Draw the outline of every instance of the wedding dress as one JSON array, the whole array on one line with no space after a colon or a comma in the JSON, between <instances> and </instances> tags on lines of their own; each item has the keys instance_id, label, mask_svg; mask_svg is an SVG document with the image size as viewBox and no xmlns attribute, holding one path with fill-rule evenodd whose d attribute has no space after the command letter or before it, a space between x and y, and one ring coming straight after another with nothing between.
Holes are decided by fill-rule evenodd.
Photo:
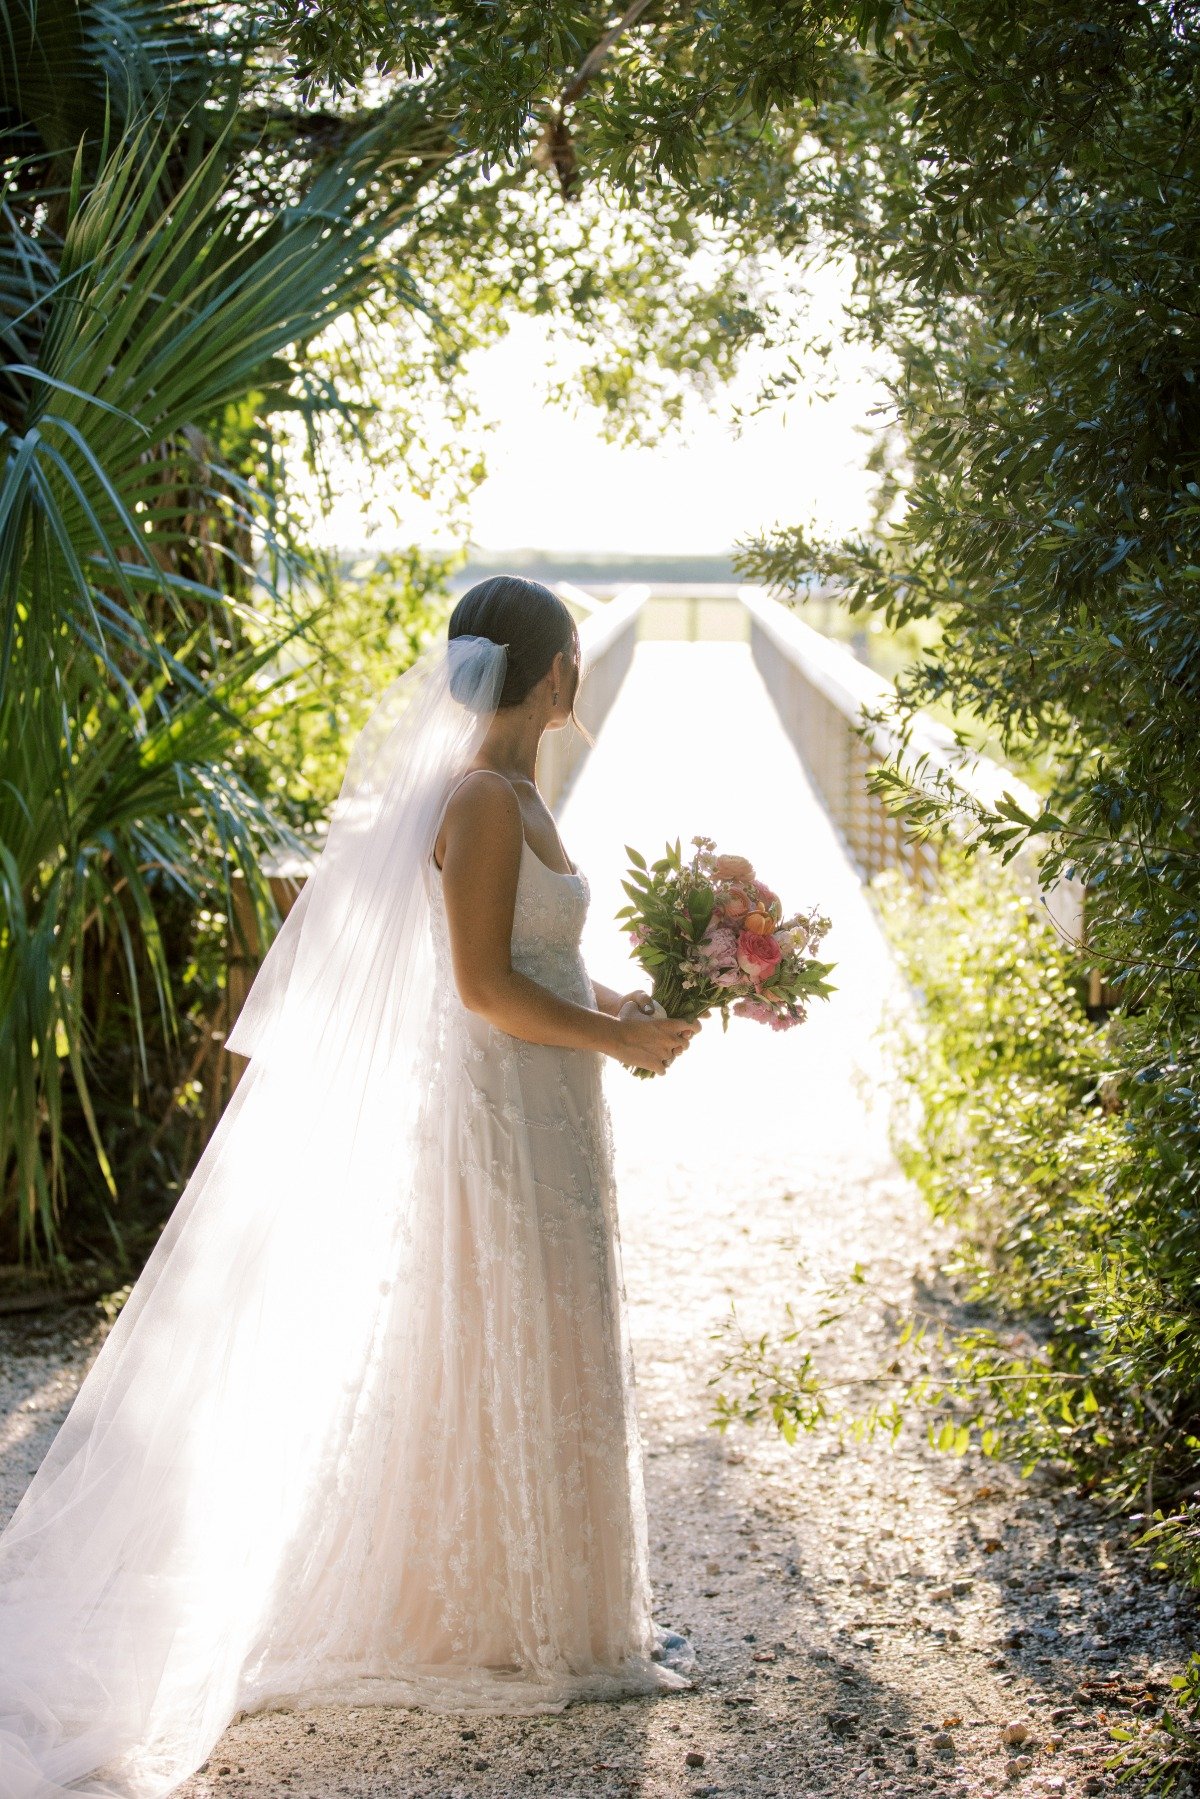
<instances>
[{"instance_id":1,"label":"wedding dress","mask_svg":"<svg viewBox=\"0 0 1200 1799\"><path fill-rule=\"evenodd\" d=\"M609 1116L597 1052L540 1046L509 1036L462 1006L454 985L440 871L431 853L425 864L438 975L423 1053L435 1098L423 1111L416 1184L424 1197L396 1254L429 1303L389 1310L373 1390L362 1406L353 1506L331 1490L284 1577L288 1605L271 1619L260 1672L250 1668L243 1703L379 1702L509 1711L558 1709L570 1699L607 1697L687 1683L654 1657L662 1636L651 1623L640 1446L620 1258ZM512 966L576 1005L597 1003L579 948L590 892L585 874L552 872L523 838L511 947Z\"/></svg>"},{"instance_id":2,"label":"wedding dress","mask_svg":"<svg viewBox=\"0 0 1200 1799\"><path fill-rule=\"evenodd\" d=\"M431 649L398 683L358 742L321 859L268 956L230 1042L253 1059L0 1545L0 1799L156 1799L200 1765L236 1715L281 1706L376 1704L518 1713L561 1709L567 1702L686 1687L692 1658L652 1622L640 1451L616 1216L611 1129L598 1052L538 1046L499 1032L458 1000L433 842L449 795L481 740L503 672L502 651L485 640L461 639ZM553 871L523 842L511 947L513 966L576 1004L596 1004L579 945L590 895L586 875Z\"/></svg>"}]
</instances>

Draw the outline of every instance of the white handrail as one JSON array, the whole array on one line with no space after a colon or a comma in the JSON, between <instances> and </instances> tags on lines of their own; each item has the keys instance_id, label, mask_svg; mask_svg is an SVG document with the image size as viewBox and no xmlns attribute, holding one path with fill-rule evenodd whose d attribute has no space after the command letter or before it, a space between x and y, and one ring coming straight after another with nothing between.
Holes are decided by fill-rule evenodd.
<instances>
[{"instance_id":1,"label":"white handrail","mask_svg":"<svg viewBox=\"0 0 1200 1799\"><path fill-rule=\"evenodd\" d=\"M593 616L583 621L579 627L584 673L597 662L615 640L636 618L652 590L648 584L635 584L623 589L613 598L598 608Z\"/></svg>"},{"instance_id":2,"label":"white handrail","mask_svg":"<svg viewBox=\"0 0 1200 1799\"><path fill-rule=\"evenodd\" d=\"M985 755L962 748L950 730L921 713L902 731L887 724L885 715L896 712L897 697L894 685L859 661L849 650L814 630L760 586L744 585L738 594L755 626L803 682L841 715L853 737L837 775L857 787L865 781L864 749L868 760L881 761L894 757L910 767L920 759L980 805L993 810L1007 794L1028 815L1036 816L1044 809L1040 796L1021 779ZM1063 877L1052 889L1038 889L1044 904L1065 938L1078 945L1083 935L1083 890L1080 882ZM869 851L863 858L867 873L875 872L871 862L908 864L896 833L880 818L882 829L868 830ZM817 770L812 772L840 828L847 826ZM1035 858L1029 852L1022 858L1027 874L1036 877ZM795 741L795 720L783 719Z\"/></svg>"},{"instance_id":3,"label":"white handrail","mask_svg":"<svg viewBox=\"0 0 1200 1799\"><path fill-rule=\"evenodd\" d=\"M624 678L632 656L641 610L651 590L641 583L624 589L579 624L581 672L577 717L593 736L600 728ZM550 808L557 808L589 748L586 737L569 725L544 734L539 745L536 769L538 785Z\"/></svg>"},{"instance_id":4,"label":"white handrail","mask_svg":"<svg viewBox=\"0 0 1200 1799\"><path fill-rule=\"evenodd\" d=\"M785 654L856 729L865 722L864 713L892 712L898 703L894 685L861 662L849 649L814 630L786 606L757 587L745 586L738 593L746 609ZM882 760L906 750L925 757L966 793L992 808L1006 792L1026 811L1038 813L1043 804L1033 789L987 756L961 748L956 741L953 732L926 715L918 713L905 737L885 723L872 725L865 738Z\"/></svg>"},{"instance_id":5,"label":"white handrail","mask_svg":"<svg viewBox=\"0 0 1200 1799\"><path fill-rule=\"evenodd\" d=\"M604 605L604 601L570 581L560 580L554 584L554 591L564 600L588 617L602 609Z\"/></svg>"}]
</instances>

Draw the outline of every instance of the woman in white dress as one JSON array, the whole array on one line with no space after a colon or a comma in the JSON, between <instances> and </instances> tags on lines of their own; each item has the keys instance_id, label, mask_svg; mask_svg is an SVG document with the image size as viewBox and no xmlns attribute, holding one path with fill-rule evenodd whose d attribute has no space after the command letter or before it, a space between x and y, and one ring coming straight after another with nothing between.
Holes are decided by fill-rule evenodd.
<instances>
[{"instance_id":1,"label":"woman in white dress","mask_svg":"<svg viewBox=\"0 0 1200 1799\"><path fill-rule=\"evenodd\" d=\"M499 576L462 596L448 630L386 694L355 749L321 858L266 959L229 1042L251 1060L231 1103L0 1544L0 1799L146 1799L168 1792L203 1761L233 1716L270 1707L378 1703L518 1713L686 1685L691 1646L652 1623L641 1465L620 1259L603 1057L664 1072L698 1028L591 981L580 953L588 879L569 862L533 777L540 733L570 720L579 677L579 640L569 610L541 584Z\"/></svg>"}]
</instances>

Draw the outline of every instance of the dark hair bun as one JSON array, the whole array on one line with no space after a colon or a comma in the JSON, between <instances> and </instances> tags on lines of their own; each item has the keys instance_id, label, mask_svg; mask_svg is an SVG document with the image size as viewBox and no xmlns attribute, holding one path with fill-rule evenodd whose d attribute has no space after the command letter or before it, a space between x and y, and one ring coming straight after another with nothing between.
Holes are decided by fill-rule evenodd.
<instances>
[{"instance_id":1,"label":"dark hair bun","mask_svg":"<svg viewBox=\"0 0 1200 1799\"><path fill-rule=\"evenodd\" d=\"M448 638L469 635L483 637L507 646L505 679L496 705L503 707L519 704L548 671L557 652L568 653L578 642L577 626L568 606L548 587L539 582L513 575L496 575L475 584L460 597L450 616ZM452 670L450 691L456 692Z\"/></svg>"}]
</instances>

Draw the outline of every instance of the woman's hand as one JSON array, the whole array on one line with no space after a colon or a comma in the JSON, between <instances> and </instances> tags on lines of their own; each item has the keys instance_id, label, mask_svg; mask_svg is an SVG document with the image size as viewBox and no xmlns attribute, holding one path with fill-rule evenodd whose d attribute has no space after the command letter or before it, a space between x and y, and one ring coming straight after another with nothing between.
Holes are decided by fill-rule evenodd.
<instances>
[{"instance_id":1,"label":"woman's hand","mask_svg":"<svg viewBox=\"0 0 1200 1799\"><path fill-rule=\"evenodd\" d=\"M633 1004L618 1017L618 1044L617 1057L629 1067L642 1068L654 1074L663 1074L701 1028L698 1021L669 1018L661 1009L649 1014ZM648 1001L652 1007L655 1002L647 995L637 993L627 997L633 1001Z\"/></svg>"}]
</instances>

